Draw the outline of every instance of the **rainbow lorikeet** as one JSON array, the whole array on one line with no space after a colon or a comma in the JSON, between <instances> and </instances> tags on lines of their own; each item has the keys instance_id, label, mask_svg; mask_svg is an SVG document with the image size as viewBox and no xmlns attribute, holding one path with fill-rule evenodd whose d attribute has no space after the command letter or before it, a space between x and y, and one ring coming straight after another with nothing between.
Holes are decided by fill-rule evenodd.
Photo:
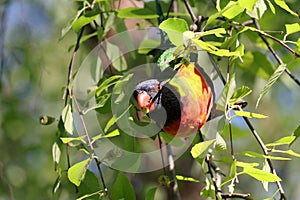
<instances>
[{"instance_id":1,"label":"rainbow lorikeet","mask_svg":"<svg viewBox=\"0 0 300 200\"><path fill-rule=\"evenodd\" d=\"M168 80L160 81L156 79L152 79L141 82L135 88L134 93L134 97L140 110L145 114L146 114L152 119L168 134L172 136L186 137L196 133L206 122L210 116L211 111L214 104L214 93L211 81L205 73L204 71L199 69L193 64L184 59L182 59L179 64L178 70L175 75Z\"/></svg>"}]
</instances>

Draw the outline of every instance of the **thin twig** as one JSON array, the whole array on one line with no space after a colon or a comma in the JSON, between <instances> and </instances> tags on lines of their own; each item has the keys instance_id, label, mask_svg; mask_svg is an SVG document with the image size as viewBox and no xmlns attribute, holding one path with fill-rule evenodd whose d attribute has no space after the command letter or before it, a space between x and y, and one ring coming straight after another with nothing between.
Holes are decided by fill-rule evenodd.
<instances>
[{"instance_id":1,"label":"thin twig","mask_svg":"<svg viewBox=\"0 0 300 200\"><path fill-rule=\"evenodd\" d=\"M167 152L169 164L169 171L170 185L171 199L178 200L182 199L181 198L179 191L178 185L176 177L175 166L173 155L171 150L171 146L170 145L166 145Z\"/></svg>"},{"instance_id":2,"label":"thin twig","mask_svg":"<svg viewBox=\"0 0 300 200\"><path fill-rule=\"evenodd\" d=\"M86 125L85 121L84 120L82 111L75 96L73 92L72 93L72 98L75 104L76 109L79 114L79 116L81 123L83 127L83 131L87 139L87 144L91 151L93 157L97 165L97 167L101 180L104 190L104 191L107 195L108 190L105 183L102 171L100 167L100 162L96 156L94 148L88 131Z\"/></svg>"},{"instance_id":3,"label":"thin twig","mask_svg":"<svg viewBox=\"0 0 300 200\"><path fill-rule=\"evenodd\" d=\"M198 19L194 13L191 6L188 1L189 0L184 0L185 5L193 21L193 23L197 25Z\"/></svg>"},{"instance_id":4,"label":"thin twig","mask_svg":"<svg viewBox=\"0 0 300 200\"><path fill-rule=\"evenodd\" d=\"M234 193L222 193L221 195L222 199L235 198L245 199L248 200L252 200L252 197L251 199L250 194Z\"/></svg>"},{"instance_id":5,"label":"thin twig","mask_svg":"<svg viewBox=\"0 0 300 200\"><path fill-rule=\"evenodd\" d=\"M297 57L300 57L300 55L298 54L292 49L283 42L277 38L274 37L270 35L263 32L259 32L259 35L263 41L267 46L270 51L280 65L284 65L284 63L280 57L278 55L273 48L266 39L265 37L267 37L279 43L285 47L288 50L292 53ZM299 86L300 86L300 80L299 80L291 73L289 69L285 68L285 71L292 80ZM260 26L257 20L255 19L253 19L253 21L257 29L260 30Z\"/></svg>"},{"instance_id":6,"label":"thin twig","mask_svg":"<svg viewBox=\"0 0 300 200\"><path fill-rule=\"evenodd\" d=\"M265 156L268 156L269 154L268 148L267 148L257 132L254 128L250 121L247 117L243 117L244 120L254 136L258 142L261 148L262 149ZM279 190L281 197L281 199L286 200L287 200L287 198L284 191L280 181L276 181L276 184ZM272 173L277 176L276 170L275 169L271 161L271 159L267 158L266 159L267 161L269 166ZM240 111L243 111L243 109L239 108Z\"/></svg>"},{"instance_id":7,"label":"thin twig","mask_svg":"<svg viewBox=\"0 0 300 200\"><path fill-rule=\"evenodd\" d=\"M13 188L9 183L5 177L3 171L4 164L0 161L0 179L3 185L3 186L7 185L9 192L10 200L15 200L13 189Z\"/></svg>"},{"instance_id":8,"label":"thin twig","mask_svg":"<svg viewBox=\"0 0 300 200\"><path fill-rule=\"evenodd\" d=\"M222 191L221 192L220 186L221 180L219 180L221 177L219 173L215 170L215 175L216 173L215 177L212 170L213 166L212 167L210 160L211 162L211 154L208 153L206 156L205 161L207 164L208 168L208 172L210 175L212 181L215 188L215 199L219 199L220 195Z\"/></svg>"}]
</instances>

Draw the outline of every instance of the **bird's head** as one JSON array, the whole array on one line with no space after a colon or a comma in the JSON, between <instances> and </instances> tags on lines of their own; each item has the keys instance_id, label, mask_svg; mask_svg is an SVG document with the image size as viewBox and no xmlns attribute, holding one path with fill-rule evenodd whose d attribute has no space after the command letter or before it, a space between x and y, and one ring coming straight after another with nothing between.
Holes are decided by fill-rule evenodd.
<instances>
[{"instance_id":1,"label":"bird's head","mask_svg":"<svg viewBox=\"0 0 300 200\"><path fill-rule=\"evenodd\" d=\"M154 79L149 79L151 80L147 80L140 83L135 87L134 94L133 94L139 108L146 114L147 114L157 108L158 105L159 107L160 96L160 92L162 88L162 85L158 80Z\"/></svg>"}]
</instances>

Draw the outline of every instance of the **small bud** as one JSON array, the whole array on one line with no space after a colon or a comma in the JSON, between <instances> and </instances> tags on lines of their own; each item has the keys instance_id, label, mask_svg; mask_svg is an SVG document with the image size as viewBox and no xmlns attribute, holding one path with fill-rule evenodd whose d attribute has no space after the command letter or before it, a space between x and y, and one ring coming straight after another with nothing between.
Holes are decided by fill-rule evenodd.
<instances>
[{"instance_id":1,"label":"small bud","mask_svg":"<svg viewBox=\"0 0 300 200\"><path fill-rule=\"evenodd\" d=\"M49 116L43 115L45 116L41 116L40 119L40 124L43 125L49 125L53 123L56 119L56 118Z\"/></svg>"}]
</instances>

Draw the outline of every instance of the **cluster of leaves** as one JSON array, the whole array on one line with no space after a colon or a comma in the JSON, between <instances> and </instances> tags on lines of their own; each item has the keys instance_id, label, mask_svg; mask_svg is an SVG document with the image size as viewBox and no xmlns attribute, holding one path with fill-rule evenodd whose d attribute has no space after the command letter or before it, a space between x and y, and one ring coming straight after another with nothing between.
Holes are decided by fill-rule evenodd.
<instances>
[{"instance_id":1,"label":"cluster of leaves","mask_svg":"<svg viewBox=\"0 0 300 200\"><path fill-rule=\"evenodd\" d=\"M157 19L166 16L176 15L183 18L171 18L164 20L158 27L168 35L169 40L176 48L174 56L188 56L192 53L207 52L222 74L227 74L227 79L221 78L224 82L224 87L217 104L217 108L225 112L225 116L221 118L216 133L216 138L195 144L190 152L195 161L199 163L205 173L213 168L209 163L216 162L223 166L225 178L216 184L217 171L208 174L202 179L177 175L176 180L202 183L206 184L200 193L202 197L223 198L219 188L233 195L240 176L246 174L262 182L264 190L268 191L268 183L275 182L280 186L281 178L275 173L272 164L272 160L290 160L290 156L300 157L299 154L290 149L291 145L299 136L299 128L290 136L285 136L273 142L266 144L262 143L262 153L247 151L230 153L222 134L234 118L241 117L245 119L252 118L267 118L262 114L243 111L238 103L253 91L245 85L237 88L236 83L236 70L241 69L253 75L266 79L266 83L259 95L256 104L256 108L263 98L271 89L274 84L288 69L288 64L280 61L278 65L262 52L269 50L265 46L258 46L247 48L244 41L253 37L255 41L259 36L263 38L267 37L280 44L282 49L290 51L296 59L300 50L300 40L294 41L286 40L289 36L300 31L299 23L285 24L285 33L282 40L260 29L257 22L264 17L265 12L270 11L275 15L280 9L297 19L298 15L282 0L260 0L216 1L215 11L210 16L194 22L197 27L197 31L190 31L188 25L189 19L187 13L158 13L158 2L145 3L145 8L126 8L113 10L113 6L107 1L84 1L79 1L78 11L74 17L62 31L62 37L72 29L78 36L77 44L71 45L70 50L74 48L74 55L82 43L97 36L97 41L102 41L113 27L118 32L126 30L124 20L130 18L142 19L155 24ZM112 87L118 88L129 80L130 76L122 77L128 68L115 67L118 74L99 80L99 84L89 93L87 101L91 98L96 97L96 104L86 110L81 110L73 92L72 84L68 83L66 90L66 103L61 115L57 140L53 145L53 157L58 175L53 191L58 193L63 175L61 160L62 147L73 148L78 152L83 152L82 158L76 163L70 163L69 157L70 153L66 152L68 158L67 175L69 181L74 184L78 192L78 199L92 198L131 199L136 199L135 192L130 182L123 172L119 172L116 178L114 170L104 177L98 156L94 150L94 143L105 138L113 138L129 150L138 152L140 148L132 147L135 139L122 133L116 124L123 116L127 108L117 116L110 116L106 121L104 117L99 120L105 125L104 133L92 137L86 129L84 130L85 136L74 137L74 115L79 116L83 128L85 124L83 116L91 110L95 110L101 114L106 113L110 109L110 103L112 96ZM148 190L146 199L154 199L159 185ZM98 169L100 179L91 171L93 160ZM85 27L93 28L92 33L82 34ZM139 53L148 53L141 44ZM129 59L121 56L122 62L134 62ZM285 198L283 191L278 190L282 198ZM109 59L113 60L112 55L107 55ZM253 157L256 162L249 162ZM114 24L122 24L122 26L114 26ZM229 167L228 174L224 171ZM146 55L142 59L148 60ZM259 143L261 138L256 138ZM105 182L110 182L108 187ZM279 56L275 53L271 52L275 56ZM273 196L277 195L276 191Z\"/></svg>"}]
</instances>

